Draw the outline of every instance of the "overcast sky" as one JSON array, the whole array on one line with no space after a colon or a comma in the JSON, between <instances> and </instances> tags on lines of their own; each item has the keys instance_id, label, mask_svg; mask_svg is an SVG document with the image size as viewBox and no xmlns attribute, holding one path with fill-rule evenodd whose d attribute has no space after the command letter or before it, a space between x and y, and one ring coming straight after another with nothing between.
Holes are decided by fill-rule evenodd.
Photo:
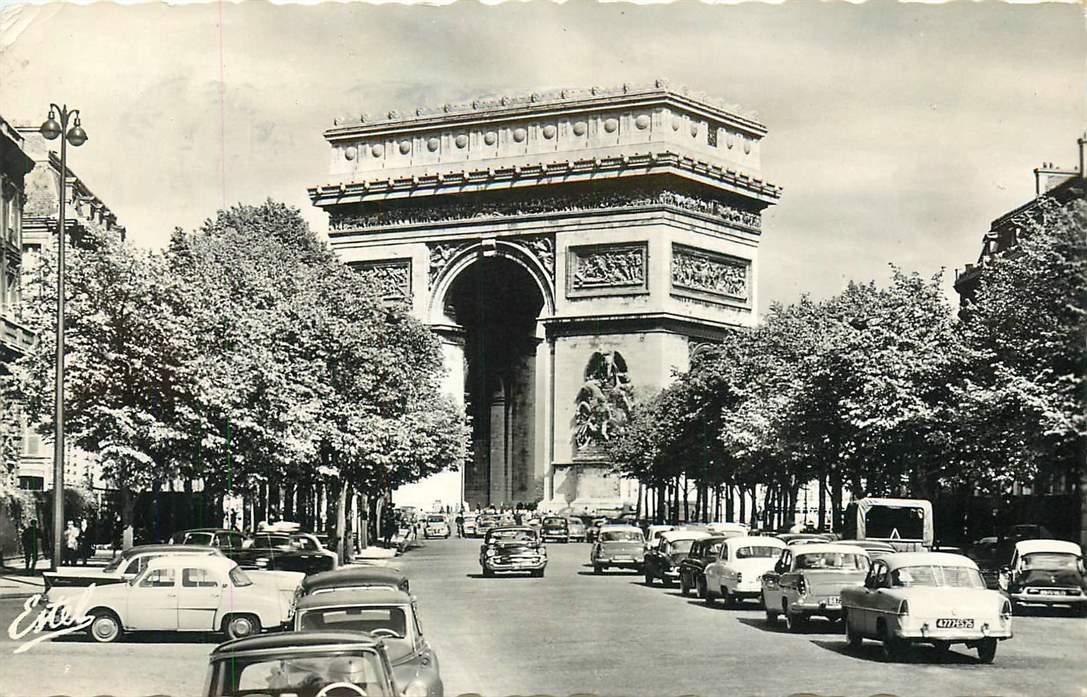
<instances>
[{"instance_id":1,"label":"overcast sky","mask_svg":"<svg viewBox=\"0 0 1087 697\"><path fill-rule=\"evenodd\" d=\"M954 269L974 260L991 219L1033 197L1033 168L1045 161L1074 165L1077 138L1087 124L1084 16L1078 5L907 5L886 3L711 6L691 3L651 6L578 2L420 7L329 4L302 7L249 3L235 5L161 6L30 6L5 9L0 38L0 112L7 120L41 122L51 100L80 107L90 141L70 154L70 165L117 214L136 244L161 247L175 225L191 229L224 205L274 198L301 208L317 231L327 230L325 216L309 204L305 187L326 181L329 151L321 133L335 116L471 100L473 96L666 79L756 110L770 131L763 144L763 174L784 188L784 198L764 219L759 304L835 294L849 280L886 279L888 262L929 275L946 266L949 288Z\"/></svg>"}]
</instances>

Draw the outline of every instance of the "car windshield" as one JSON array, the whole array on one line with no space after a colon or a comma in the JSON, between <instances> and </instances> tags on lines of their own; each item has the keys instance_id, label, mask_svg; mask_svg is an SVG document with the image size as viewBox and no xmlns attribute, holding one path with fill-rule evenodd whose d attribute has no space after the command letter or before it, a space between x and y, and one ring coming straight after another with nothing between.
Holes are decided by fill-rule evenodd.
<instances>
[{"instance_id":1,"label":"car windshield","mask_svg":"<svg viewBox=\"0 0 1087 697\"><path fill-rule=\"evenodd\" d=\"M249 586L253 584L252 580L248 576L240 567L235 567L229 572L229 576L234 586L239 587Z\"/></svg>"},{"instance_id":2,"label":"car windshield","mask_svg":"<svg viewBox=\"0 0 1087 697\"><path fill-rule=\"evenodd\" d=\"M641 542L643 538L640 532L631 530L621 530L619 531L608 531L602 532L600 537L602 542Z\"/></svg>"},{"instance_id":3,"label":"car windshield","mask_svg":"<svg viewBox=\"0 0 1087 697\"><path fill-rule=\"evenodd\" d=\"M508 542L512 541L519 542L531 542L536 540L535 534L530 530L499 530L489 534L488 540L494 542Z\"/></svg>"},{"instance_id":4,"label":"car windshield","mask_svg":"<svg viewBox=\"0 0 1087 697\"><path fill-rule=\"evenodd\" d=\"M1082 566L1082 559L1076 555L1068 553L1044 552L1027 554L1023 558L1023 569L1030 569L1061 570L1076 570Z\"/></svg>"},{"instance_id":5,"label":"car windshield","mask_svg":"<svg viewBox=\"0 0 1087 697\"><path fill-rule=\"evenodd\" d=\"M903 587L921 586L932 587L967 588L985 589L986 585L980 573L977 569L959 566L919 565L895 569L891 575L892 586Z\"/></svg>"},{"instance_id":6,"label":"car windshield","mask_svg":"<svg viewBox=\"0 0 1087 697\"><path fill-rule=\"evenodd\" d=\"M426 522L433 523L444 523L445 519L440 516L429 516Z\"/></svg>"},{"instance_id":7,"label":"car windshield","mask_svg":"<svg viewBox=\"0 0 1087 697\"><path fill-rule=\"evenodd\" d=\"M215 697L240 696L245 695L314 697L326 687L335 683L348 683L359 686L367 697L392 697L388 691L383 663L376 652L368 650L355 650L324 653L307 653L303 655L275 658L265 656L240 656L217 662L210 693Z\"/></svg>"},{"instance_id":8,"label":"car windshield","mask_svg":"<svg viewBox=\"0 0 1087 697\"><path fill-rule=\"evenodd\" d=\"M122 554L115 557L104 567L104 571L109 572L116 571L123 563L128 561L132 557Z\"/></svg>"},{"instance_id":9,"label":"car windshield","mask_svg":"<svg viewBox=\"0 0 1087 697\"><path fill-rule=\"evenodd\" d=\"M400 639L406 636L407 619L403 608L396 606L365 606L359 607L319 608L305 611L301 618L302 629L321 630L341 630L365 632L372 632L379 629L393 631Z\"/></svg>"},{"instance_id":10,"label":"car windshield","mask_svg":"<svg viewBox=\"0 0 1087 697\"><path fill-rule=\"evenodd\" d=\"M735 555L735 559L762 558L776 558L780 556L781 552L780 548L769 546L759 546L749 545L736 548Z\"/></svg>"},{"instance_id":11,"label":"car windshield","mask_svg":"<svg viewBox=\"0 0 1087 697\"><path fill-rule=\"evenodd\" d=\"M681 539L679 540L674 540L666 545L666 551L669 553L688 553L690 550L695 540L691 539Z\"/></svg>"},{"instance_id":12,"label":"car windshield","mask_svg":"<svg viewBox=\"0 0 1087 697\"><path fill-rule=\"evenodd\" d=\"M869 565L866 557L860 554L831 552L801 554L797 557L796 568L801 569L810 569L855 570L865 570Z\"/></svg>"},{"instance_id":13,"label":"car windshield","mask_svg":"<svg viewBox=\"0 0 1087 697\"><path fill-rule=\"evenodd\" d=\"M211 545L213 537L212 533L204 532L191 532L186 534L183 542L186 544L201 545Z\"/></svg>"},{"instance_id":14,"label":"car windshield","mask_svg":"<svg viewBox=\"0 0 1087 697\"><path fill-rule=\"evenodd\" d=\"M545 518L542 524L546 527L562 527L566 525L567 521L562 518L556 518L552 517L550 518Z\"/></svg>"}]
</instances>

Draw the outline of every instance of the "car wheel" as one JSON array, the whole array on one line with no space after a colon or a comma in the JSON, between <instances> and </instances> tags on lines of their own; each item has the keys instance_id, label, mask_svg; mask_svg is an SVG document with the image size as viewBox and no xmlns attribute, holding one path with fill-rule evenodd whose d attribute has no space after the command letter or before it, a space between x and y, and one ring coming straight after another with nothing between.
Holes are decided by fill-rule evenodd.
<instances>
[{"instance_id":1,"label":"car wheel","mask_svg":"<svg viewBox=\"0 0 1087 697\"><path fill-rule=\"evenodd\" d=\"M232 615L227 618L224 623L224 632L229 639L239 639L259 634L261 628L259 619L252 615Z\"/></svg>"},{"instance_id":2,"label":"car wheel","mask_svg":"<svg viewBox=\"0 0 1087 697\"><path fill-rule=\"evenodd\" d=\"M1072 607L1072 615L1083 618L1087 618L1087 603L1081 603ZM1014 614L1014 608L1013 611Z\"/></svg>"},{"instance_id":3,"label":"car wheel","mask_svg":"<svg viewBox=\"0 0 1087 697\"><path fill-rule=\"evenodd\" d=\"M644 571L644 581L646 586L652 586L654 580L652 574L648 571Z\"/></svg>"},{"instance_id":4,"label":"car wheel","mask_svg":"<svg viewBox=\"0 0 1087 697\"><path fill-rule=\"evenodd\" d=\"M902 641L893 635L893 633L885 625L881 625L880 629L881 649L882 655L885 660L892 661L898 660L901 656L902 652Z\"/></svg>"},{"instance_id":5,"label":"car wheel","mask_svg":"<svg viewBox=\"0 0 1087 697\"><path fill-rule=\"evenodd\" d=\"M675 585L673 580L665 575L661 580L663 586L667 588L671 588Z\"/></svg>"},{"instance_id":6,"label":"car wheel","mask_svg":"<svg viewBox=\"0 0 1087 697\"><path fill-rule=\"evenodd\" d=\"M601 565L599 564L594 564L593 566L593 570L594 574L599 575L603 574L603 569Z\"/></svg>"},{"instance_id":7,"label":"car wheel","mask_svg":"<svg viewBox=\"0 0 1087 697\"><path fill-rule=\"evenodd\" d=\"M535 577L540 578L544 577L545 571L545 570L541 568L542 569L534 570L532 572L532 576Z\"/></svg>"},{"instance_id":8,"label":"car wheel","mask_svg":"<svg viewBox=\"0 0 1087 697\"><path fill-rule=\"evenodd\" d=\"M682 596L688 596L690 589L690 587L685 576L681 574L680 579L680 591Z\"/></svg>"},{"instance_id":9,"label":"car wheel","mask_svg":"<svg viewBox=\"0 0 1087 697\"><path fill-rule=\"evenodd\" d=\"M792 633L798 633L803 631L807 624L807 618L802 614L789 612L785 608L784 613L785 621L787 630Z\"/></svg>"},{"instance_id":10,"label":"car wheel","mask_svg":"<svg viewBox=\"0 0 1087 697\"><path fill-rule=\"evenodd\" d=\"M950 652L951 644L949 641L937 641L933 643L934 648L937 653L941 658L946 656Z\"/></svg>"},{"instance_id":11,"label":"car wheel","mask_svg":"<svg viewBox=\"0 0 1087 697\"><path fill-rule=\"evenodd\" d=\"M777 621L779 614L776 610L772 609L766 600L765 593L762 596L762 601L765 611L766 618L768 623L773 624Z\"/></svg>"},{"instance_id":12,"label":"car wheel","mask_svg":"<svg viewBox=\"0 0 1087 697\"><path fill-rule=\"evenodd\" d=\"M708 584L704 578L699 578L699 594L707 606L715 606L715 600L711 592L708 587Z\"/></svg>"},{"instance_id":13,"label":"car wheel","mask_svg":"<svg viewBox=\"0 0 1087 697\"><path fill-rule=\"evenodd\" d=\"M737 606L737 600L735 596L728 587L722 586L722 596L724 604L726 608L735 609Z\"/></svg>"},{"instance_id":14,"label":"car wheel","mask_svg":"<svg viewBox=\"0 0 1087 697\"><path fill-rule=\"evenodd\" d=\"M980 662L987 664L993 663L997 650L997 640L994 638L987 638L978 643L977 648L978 655Z\"/></svg>"},{"instance_id":15,"label":"car wheel","mask_svg":"<svg viewBox=\"0 0 1087 697\"><path fill-rule=\"evenodd\" d=\"M123 632L122 624L113 612L106 610L98 610L93 613L94 618L89 628L89 634L96 642L103 643L110 643L115 641L120 637Z\"/></svg>"},{"instance_id":16,"label":"car wheel","mask_svg":"<svg viewBox=\"0 0 1087 697\"><path fill-rule=\"evenodd\" d=\"M845 629L848 645L854 649L859 649L863 643L863 637L859 632L855 631L849 620L848 614L844 614Z\"/></svg>"}]
</instances>

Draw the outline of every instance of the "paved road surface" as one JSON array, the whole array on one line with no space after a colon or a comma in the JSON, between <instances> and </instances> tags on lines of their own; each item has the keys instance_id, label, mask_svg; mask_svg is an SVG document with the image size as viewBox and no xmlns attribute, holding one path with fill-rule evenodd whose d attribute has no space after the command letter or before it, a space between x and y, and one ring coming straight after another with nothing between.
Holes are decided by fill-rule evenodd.
<instances>
[{"instance_id":1,"label":"paved road surface","mask_svg":"<svg viewBox=\"0 0 1087 697\"><path fill-rule=\"evenodd\" d=\"M448 696L473 692L489 696L594 693L602 695L788 695L801 692L866 696L881 693L929 697L971 695L1083 695L1087 679L1087 620L1060 616L1016 617L1016 638L1001 644L994 665L977 664L974 652L959 647L941 664L929 650L919 648L911 662L883 664L876 643L867 643L859 653L848 650L838 628L816 623L805 635L790 635L780 626L768 627L761 611L710 608L673 590L644 587L639 576L615 573L595 577L587 566L588 544L549 545L550 562L545 578L481 578L477 560L478 540L433 540L398 561L410 576L419 601L424 629L439 654ZM104 647L79 639L41 644L20 655L10 654L16 645L3 634L0 638L0 695L197 695L214 638L174 635L137 638ZM0 621L5 629L21 606L18 601L0 600Z\"/></svg>"}]
</instances>

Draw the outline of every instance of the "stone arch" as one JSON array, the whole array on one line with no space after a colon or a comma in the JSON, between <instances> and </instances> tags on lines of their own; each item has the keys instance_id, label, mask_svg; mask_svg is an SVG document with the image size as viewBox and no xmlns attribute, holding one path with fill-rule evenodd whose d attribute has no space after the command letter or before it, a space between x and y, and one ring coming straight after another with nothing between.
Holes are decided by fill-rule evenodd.
<instances>
[{"instance_id":1,"label":"stone arch","mask_svg":"<svg viewBox=\"0 0 1087 697\"><path fill-rule=\"evenodd\" d=\"M525 247L513 241L497 240L482 240L467 244L450 258L435 280L430 292L430 299L427 311L427 321L436 325L450 324L450 319L445 313L446 298L451 287L460 274L481 259L494 256L510 260L524 269L537 285L544 302L539 319L543 319L555 315L555 286L553 278L553 269L546 268L539 258Z\"/></svg>"}]
</instances>

